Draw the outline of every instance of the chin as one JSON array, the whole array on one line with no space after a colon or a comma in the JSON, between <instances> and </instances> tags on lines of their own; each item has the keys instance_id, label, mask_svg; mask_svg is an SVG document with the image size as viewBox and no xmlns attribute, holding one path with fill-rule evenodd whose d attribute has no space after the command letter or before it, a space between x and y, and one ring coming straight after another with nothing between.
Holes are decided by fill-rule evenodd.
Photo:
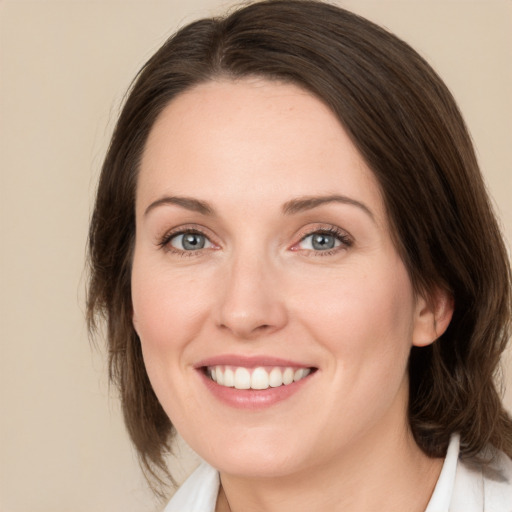
<instances>
[{"instance_id":1,"label":"chin","mask_svg":"<svg viewBox=\"0 0 512 512\"><path fill-rule=\"evenodd\" d=\"M258 456L225 458L218 461L207 461L217 469L220 473L245 478L279 478L288 476L298 471L298 465L290 459L286 460L281 453L279 457L274 457L269 453L259 454Z\"/></svg>"},{"instance_id":2,"label":"chin","mask_svg":"<svg viewBox=\"0 0 512 512\"><path fill-rule=\"evenodd\" d=\"M247 478L274 478L289 475L306 466L309 458L306 450L298 452L297 447L301 445L288 437L287 443L283 441L281 436L268 436L264 437L252 435L250 428L244 435L245 439L236 439L232 436L232 441L224 444L219 442L218 447L197 447L196 451L211 465L222 473Z\"/></svg>"}]
</instances>

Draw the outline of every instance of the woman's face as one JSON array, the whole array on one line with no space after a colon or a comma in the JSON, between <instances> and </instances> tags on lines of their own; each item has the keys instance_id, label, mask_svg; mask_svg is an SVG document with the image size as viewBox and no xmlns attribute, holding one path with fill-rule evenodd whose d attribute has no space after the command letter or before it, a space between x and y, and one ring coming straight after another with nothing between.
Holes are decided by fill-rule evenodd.
<instances>
[{"instance_id":1,"label":"woman's face","mask_svg":"<svg viewBox=\"0 0 512 512\"><path fill-rule=\"evenodd\" d=\"M415 297L408 274L392 242L382 197L375 179L335 116L316 98L296 86L260 80L214 81L195 87L170 102L151 131L141 163L136 202L136 239L132 276L133 322L140 338L148 375L162 406L186 441L204 458L223 472L241 475L283 475L324 464L384 438L407 433L407 362L411 345L429 343L424 300Z\"/></svg>"}]
</instances>

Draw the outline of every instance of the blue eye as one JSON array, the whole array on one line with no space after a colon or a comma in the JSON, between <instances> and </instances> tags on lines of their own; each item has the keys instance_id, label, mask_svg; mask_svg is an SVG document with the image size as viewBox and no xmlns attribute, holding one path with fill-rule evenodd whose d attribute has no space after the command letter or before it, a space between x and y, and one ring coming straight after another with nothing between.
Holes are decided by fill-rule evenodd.
<instances>
[{"instance_id":1,"label":"blue eye","mask_svg":"<svg viewBox=\"0 0 512 512\"><path fill-rule=\"evenodd\" d=\"M335 251L339 248L349 248L352 244L352 239L344 232L336 230L318 230L303 237L296 247L301 250L317 252L324 252L329 253L329 251Z\"/></svg>"},{"instance_id":2,"label":"blue eye","mask_svg":"<svg viewBox=\"0 0 512 512\"><path fill-rule=\"evenodd\" d=\"M206 248L212 247L212 243L208 239L206 236L197 232L190 231L173 235L169 242L172 247L182 251L195 251L200 250Z\"/></svg>"},{"instance_id":3,"label":"blue eye","mask_svg":"<svg viewBox=\"0 0 512 512\"><path fill-rule=\"evenodd\" d=\"M324 251L328 250L333 249L341 245L341 241L333 234L321 232L317 232L307 236L302 239L300 243L300 248L307 250Z\"/></svg>"}]
</instances>

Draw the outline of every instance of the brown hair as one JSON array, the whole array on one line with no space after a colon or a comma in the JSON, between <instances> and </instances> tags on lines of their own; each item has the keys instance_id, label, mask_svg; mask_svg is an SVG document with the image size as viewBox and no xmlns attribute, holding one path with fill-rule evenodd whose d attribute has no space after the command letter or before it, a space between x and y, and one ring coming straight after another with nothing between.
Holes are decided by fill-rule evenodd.
<instances>
[{"instance_id":1,"label":"brown hair","mask_svg":"<svg viewBox=\"0 0 512 512\"><path fill-rule=\"evenodd\" d=\"M135 229L134 206L139 162L147 137L158 115L176 95L197 84L219 76L236 78L254 76L298 84L325 102L337 116L380 184L397 246L416 290L430 297L439 288L452 294L456 308L449 329L431 346L411 349L409 369L410 391L409 422L417 444L430 456L444 456L451 432L460 432L462 456L473 456L489 443L512 456L512 423L502 405L495 381L500 356L508 342L511 306L510 273L506 251L477 164L470 137L452 95L430 66L408 45L373 23L332 5L308 0L269 0L248 5L221 19L205 19L189 24L168 40L141 70L123 107L103 167L90 227L89 245L91 270L88 299L88 321L92 330L98 315L106 319L111 379L119 387L126 425L145 469L155 476L166 472L164 458L174 429L155 396L145 370L139 341L133 328L130 279Z\"/></svg>"}]
</instances>

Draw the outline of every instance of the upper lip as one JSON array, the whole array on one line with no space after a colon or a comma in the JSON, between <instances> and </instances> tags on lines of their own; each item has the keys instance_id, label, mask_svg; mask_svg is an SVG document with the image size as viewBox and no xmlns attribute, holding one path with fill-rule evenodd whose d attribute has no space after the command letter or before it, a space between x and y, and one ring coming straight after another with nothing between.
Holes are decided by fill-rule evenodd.
<instances>
[{"instance_id":1,"label":"upper lip","mask_svg":"<svg viewBox=\"0 0 512 512\"><path fill-rule=\"evenodd\" d=\"M248 356L232 354L227 354L223 355L219 355L207 358L194 365L197 368L224 365L251 368L265 366L296 367L297 368L313 368L309 364L287 359L264 355L254 356Z\"/></svg>"}]
</instances>

